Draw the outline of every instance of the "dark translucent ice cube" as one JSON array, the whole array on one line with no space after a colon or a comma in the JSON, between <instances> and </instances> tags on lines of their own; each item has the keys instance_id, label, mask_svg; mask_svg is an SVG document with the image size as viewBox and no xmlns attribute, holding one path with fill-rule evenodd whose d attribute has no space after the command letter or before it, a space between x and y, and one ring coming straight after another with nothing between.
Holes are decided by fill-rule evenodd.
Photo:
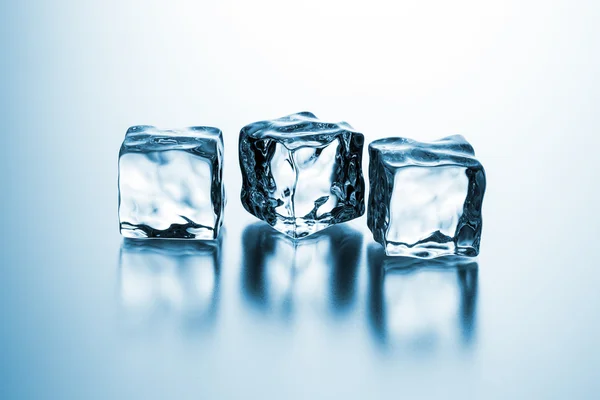
<instances>
[{"instance_id":1,"label":"dark translucent ice cube","mask_svg":"<svg viewBox=\"0 0 600 400\"><path fill-rule=\"evenodd\" d=\"M311 113L304 112L274 120L257 122L246 126L240 131L239 154L243 180L241 195L242 204L248 212L265 221L279 231L293 238L305 237L335 224L344 222L361 216L364 212L364 181L362 173L362 155L364 136L345 123L326 123L319 120Z\"/></svg>"}]
</instances>

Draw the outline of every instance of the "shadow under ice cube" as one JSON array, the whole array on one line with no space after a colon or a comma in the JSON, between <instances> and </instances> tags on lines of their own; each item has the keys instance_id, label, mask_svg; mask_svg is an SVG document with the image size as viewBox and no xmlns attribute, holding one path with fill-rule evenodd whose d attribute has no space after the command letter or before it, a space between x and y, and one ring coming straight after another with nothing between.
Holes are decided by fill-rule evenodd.
<instances>
[{"instance_id":1,"label":"shadow under ice cube","mask_svg":"<svg viewBox=\"0 0 600 400\"><path fill-rule=\"evenodd\" d=\"M455 135L428 144L402 138L390 138L374 141L369 145L370 163L369 167L370 191L367 222L375 240L383 245L387 255L401 255L421 257L433 257L450 254L476 256L479 252L482 223L481 211L486 182L484 168L475 158L472 146L461 136Z\"/></svg>"},{"instance_id":2,"label":"shadow under ice cube","mask_svg":"<svg viewBox=\"0 0 600 400\"><path fill-rule=\"evenodd\" d=\"M178 130L162 130L149 126L133 126L127 132L119 154L119 213L120 229L123 236L130 238L158 238L215 239L218 235L222 223L225 200L224 186L222 180L223 144L222 134L219 129L208 127L195 127Z\"/></svg>"},{"instance_id":3,"label":"shadow under ice cube","mask_svg":"<svg viewBox=\"0 0 600 400\"><path fill-rule=\"evenodd\" d=\"M364 182L362 174L362 155L364 136L354 130L346 123L326 123L319 120L311 113L303 112L274 120L257 122L246 126L240 131L239 154L243 180L241 195L242 204L248 212L265 221L279 231L293 238L302 238L333 225L359 217L364 213Z\"/></svg>"}]
</instances>

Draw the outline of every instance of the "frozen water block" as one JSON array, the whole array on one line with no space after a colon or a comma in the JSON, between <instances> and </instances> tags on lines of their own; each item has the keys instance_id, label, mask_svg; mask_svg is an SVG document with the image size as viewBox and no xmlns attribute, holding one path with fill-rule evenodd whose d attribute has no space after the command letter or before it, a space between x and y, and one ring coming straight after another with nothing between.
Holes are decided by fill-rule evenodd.
<instances>
[{"instance_id":1,"label":"frozen water block","mask_svg":"<svg viewBox=\"0 0 600 400\"><path fill-rule=\"evenodd\" d=\"M364 212L364 181L362 173L362 156L364 136L346 123L328 123L320 121L312 113L304 112L274 120L257 122L246 126L240 131L239 146L239 155L243 181L241 193L242 204L248 212L265 221L279 231L293 238L302 238L333 225L360 217Z\"/></svg>"},{"instance_id":2,"label":"frozen water block","mask_svg":"<svg viewBox=\"0 0 600 400\"><path fill-rule=\"evenodd\" d=\"M453 254L475 257L479 252L482 224L481 211L486 182L484 169L474 156L474 148L461 136L455 135L427 144L404 138L390 138L374 141L369 146L370 163L369 168L370 192L367 222L375 240L384 246L387 255L397 256L432 257Z\"/></svg>"},{"instance_id":3,"label":"frozen water block","mask_svg":"<svg viewBox=\"0 0 600 400\"><path fill-rule=\"evenodd\" d=\"M222 178L223 156L223 143L222 134L219 129L210 127L194 127L178 130L161 130L151 126L133 126L127 132L119 156L119 218L121 235L131 238L216 239L222 224L225 201L225 193Z\"/></svg>"}]
</instances>

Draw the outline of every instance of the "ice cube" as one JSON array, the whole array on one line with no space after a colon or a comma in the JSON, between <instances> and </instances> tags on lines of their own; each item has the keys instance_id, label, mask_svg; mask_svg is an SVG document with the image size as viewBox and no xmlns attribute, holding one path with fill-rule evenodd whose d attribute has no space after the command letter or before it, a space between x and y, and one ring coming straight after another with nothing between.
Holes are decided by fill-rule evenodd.
<instances>
[{"instance_id":1,"label":"ice cube","mask_svg":"<svg viewBox=\"0 0 600 400\"><path fill-rule=\"evenodd\" d=\"M119 218L121 235L131 238L159 238L216 239L222 224L225 201L225 192L222 180L223 148L222 132L218 129L210 127L194 127L178 130L160 130L151 126L133 126L127 132L119 156Z\"/></svg>"},{"instance_id":2,"label":"ice cube","mask_svg":"<svg viewBox=\"0 0 600 400\"><path fill-rule=\"evenodd\" d=\"M375 240L384 246L386 254L395 256L400 255L420 257L433 257L450 254L476 256L479 252L482 223L481 211L486 182L484 168L475 158L472 146L461 136L456 135L429 143L423 143L403 138L390 138L374 141L369 145L370 163L369 167L370 191L367 222Z\"/></svg>"},{"instance_id":3,"label":"ice cube","mask_svg":"<svg viewBox=\"0 0 600 400\"><path fill-rule=\"evenodd\" d=\"M257 122L246 126L241 130L239 139L240 163L243 180L241 199L246 210L292 238L302 238L335 224L351 220L364 214L364 182L362 172L362 155L364 136L345 123L327 123L319 121L312 113L304 112L274 120Z\"/></svg>"}]
</instances>

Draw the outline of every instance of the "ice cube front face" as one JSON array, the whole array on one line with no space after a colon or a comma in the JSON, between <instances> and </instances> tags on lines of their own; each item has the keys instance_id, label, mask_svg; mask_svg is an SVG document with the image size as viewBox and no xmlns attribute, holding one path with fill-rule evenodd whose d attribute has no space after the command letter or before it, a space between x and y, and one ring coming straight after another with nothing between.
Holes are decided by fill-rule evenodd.
<instances>
[{"instance_id":1,"label":"ice cube front face","mask_svg":"<svg viewBox=\"0 0 600 400\"><path fill-rule=\"evenodd\" d=\"M240 132L239 153L243 182L241 193L242 204L248 212L265 221L279 231L293 238L302 238L335 224L345 222L361 216L364 212L364 181L362 173L362 156L364 136L353 130L347 123L326 123L319 120L311 113L303 112L274 120L257 122L246 126Z\"/></svg>"},{"instance_id":2,"label":"ice cube front face","mask_svg":"<svg viewBox=\"0 0 600 400\"><path fill-rule=\"evenodd\" d=\"M209 127L195 127L178 130L160 130L151 126L135 126L128 130L120 150L119 159L119 218L121 235L131 238L216 239L222 224L225 196L224 186L222 180L223 148L222 132L218 129Z\"/></svg>"},{"instance_id":3,"label":"ice cube front face","mask_svg":"<svg viewBox=\"0 0 600 400\"><path fill-rule=\"evenodd\" d=\"M402 138L390 138L374 141L369 146L370 163L369 167L370 191L367 222L375 240L384 246L387 255L398 256L431 257L454 254L475 257L479 252L482 223L481 211L486 182L484 168L475 158L472 146L461 136L455 135L428 144Z\"/></svg>"}]
</instances>

